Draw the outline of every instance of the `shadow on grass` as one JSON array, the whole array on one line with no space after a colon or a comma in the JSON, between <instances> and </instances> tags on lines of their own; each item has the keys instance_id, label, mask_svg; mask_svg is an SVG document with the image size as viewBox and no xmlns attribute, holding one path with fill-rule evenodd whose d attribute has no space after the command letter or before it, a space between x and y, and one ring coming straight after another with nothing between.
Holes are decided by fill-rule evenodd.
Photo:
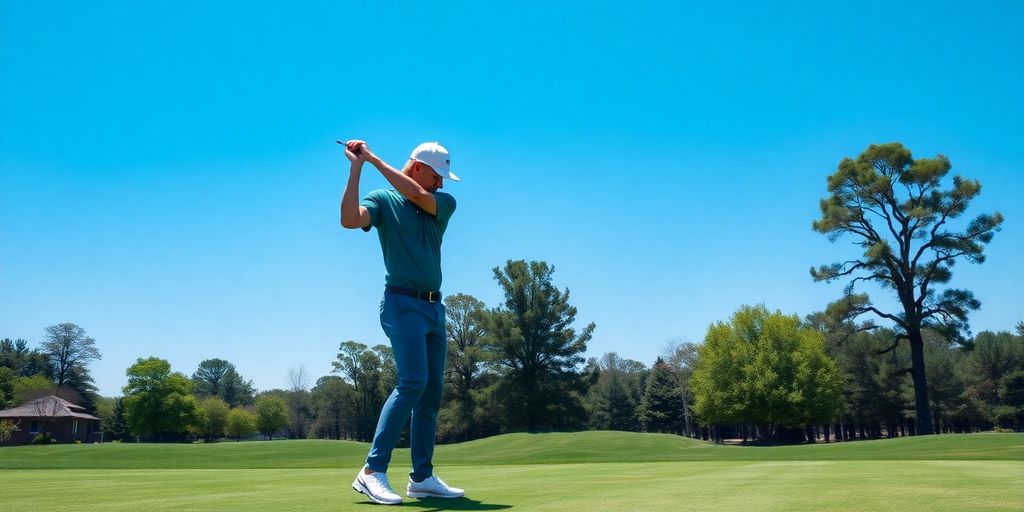
<instances>
[{"instance_id":1,"label":"shadow on grass","mask_svg":"<svg viewBox=\"0 0 1024 512\"><path fill-rule=\"evenodd\" d=\"M463 498L450 499L436 498L412 499L407 500L398 506L409 509L415 508L424 512L461 511L479 511L500 510L512 508L512 505L500 504L489 504L463 497ZM361 503L369 505L375 505L372 501L366 500Z\"/></svg>"}]
</instances>

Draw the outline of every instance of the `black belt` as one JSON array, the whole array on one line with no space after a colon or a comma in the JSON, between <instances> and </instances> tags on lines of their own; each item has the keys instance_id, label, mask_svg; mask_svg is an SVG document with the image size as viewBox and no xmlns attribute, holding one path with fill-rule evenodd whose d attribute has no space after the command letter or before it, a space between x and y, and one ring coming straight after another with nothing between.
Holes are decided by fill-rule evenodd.
<instances>
[{"instance_id":1,"label":"black belt","mask_svg":"<svg viewBox=\"0 0 1024 512\"><path fill-rule=\"evenodd\" d=\"M392 286L385 286L385 293L390 293L408 296L427 301L432 303L435 302L440 301L442 296L440 291L419 291L414 289Z\"/></svg>"}]
</instances>

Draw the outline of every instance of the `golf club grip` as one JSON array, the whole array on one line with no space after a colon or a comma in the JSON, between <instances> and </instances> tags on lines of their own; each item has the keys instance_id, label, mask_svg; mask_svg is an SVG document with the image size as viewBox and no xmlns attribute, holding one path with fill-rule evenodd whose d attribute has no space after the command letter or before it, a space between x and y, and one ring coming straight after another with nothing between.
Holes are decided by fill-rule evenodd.
<instances>
[{"instance_id":1,"label":"golf club grip","mask_svg":"<svg viewBox=\"0 0 1024 512\"><path fill-rule=\"evenodd\" d=\"M357 156L361 154L361 148L357 148L351 152ZM347 146L346 142L340 140L336 140L336 143L340 144L347 147Z\"/></svg>"}]
</instances>

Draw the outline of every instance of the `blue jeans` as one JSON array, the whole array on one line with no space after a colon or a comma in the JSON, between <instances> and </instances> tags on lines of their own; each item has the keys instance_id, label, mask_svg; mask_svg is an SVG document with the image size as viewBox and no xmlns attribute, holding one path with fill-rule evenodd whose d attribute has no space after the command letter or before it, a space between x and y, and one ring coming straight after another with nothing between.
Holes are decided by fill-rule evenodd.
<instances>
[{"instance_id":1,"label":"blue jeans","mask_svg":"<svg viewBox=\"0 0 1024 512\"><path fill-rule=\"evenodd\" d=\"M410 441L412 464L411 476L417 481L432 476L432 464L438 412L442 395L447 349L444 306L440 301L431 303L427 301L403 295L385 293L380 309L381 326L390 340L397 371L397 384L382 409L365 467L377 472L386 472L395 446L406 422L411 414Z\"/></svg>"}]
</instances>

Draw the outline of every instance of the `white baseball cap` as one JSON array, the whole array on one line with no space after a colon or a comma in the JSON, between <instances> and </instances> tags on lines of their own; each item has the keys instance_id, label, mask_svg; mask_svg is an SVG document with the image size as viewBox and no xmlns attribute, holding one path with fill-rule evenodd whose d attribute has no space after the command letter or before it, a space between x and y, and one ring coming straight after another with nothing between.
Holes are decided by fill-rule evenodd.
<instances>
[{"instance_id":1,"label":"white baseball cap","mask_svg":"<svg viewBox=\"0 0 1024 512\"><path fill-rule=\"evenodd\" d=\"M442 146L437 142L425 142L416 147L411 154L410 158L416 161L430 166L441 177L457 181L461 180L450 171L450 158L447 149Z\"/></svg>"}]
</instances>

